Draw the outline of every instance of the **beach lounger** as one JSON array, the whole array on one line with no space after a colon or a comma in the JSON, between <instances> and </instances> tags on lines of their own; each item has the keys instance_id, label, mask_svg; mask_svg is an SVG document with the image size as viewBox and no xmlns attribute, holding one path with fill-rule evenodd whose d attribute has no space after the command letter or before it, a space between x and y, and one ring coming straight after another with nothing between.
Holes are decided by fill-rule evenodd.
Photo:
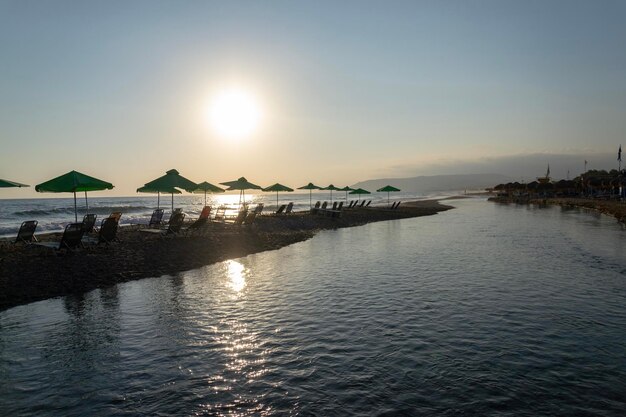
<instances>
[{"instance_id":1,"label":"beach lounger","mask_svg":"<svg viewBox=\"0 0 626 417\"><path fill-rule=\"evenodd\" d=\"M366 202L366 200L363 200L359 206L357 207L362 208Z\"/></svg>"},{"instance_id":2,"label":"beach lounger","mask_svg":"<svg viewBox=\"0 0 626 417\"><path fill-rule=\"evenodd\" d=\"M319 210L321 204L320 201L317 201L314 206L315 207L311 208L311 214L317 214L317 213Z\"/></svg>"},{"instance_id":3,"label":"beach lounger","mask_svg":"<svg viewBox=\"0 0 626 417\"><path fill-rule=\"evenodd\" d=\"M401 203L400 201L398 202L397 202L395 207L394 210L397 210Z\"/></svg>"},{"instance_id":4,"label":"beach lounger","mask_svg":"<svg viewBox=\"0 0 626 417\"><path fill-rule=\"evenodd\" d=\"M94 227L96 222L97 216L96 214L86 214L83 219L83 232L86 234L92 233L94 231Z\"/></svg>"},{"instance_id":5,"label":"beach lounger","mask_svg":"<svg viewBox=\"0 0 626 417\"><path fill-rule=\"evenodd\" d=\"M61 240L58 242L41 242L35 243L35 245L57 250L67 249L70 250L81 246L83 234L84 234L83 223L73 223L67 225L64 230Z\"/></svg>"},{"instance_id":6,"label":"beach lounger","mask_svg":"<svg viewBox=\"0 0 626 417\"><path fill-rule=\"evenodd\" d=\"M343 206L343 202L334 202L332 208L333 209L320 210L319 213L325 216L330 217L337 218L341 216L341 214Z\"/></svg>"},{"instance_id":7,"label":"beach lounger","mask_svg":"<svg viewBox=\"0 0 626 417\"><path fill-rule=\"evenodd\" d=\"M257 215L258 215L256 211L256 210L246 215L244 222L243 220L243 225L244 225L248 226L253 224Z\"/></svg>"},{"instance_id":8,"label":"beach lounger","mask_svg":"<svg viewBox=\"0 0 626 417\"><path fill-rule=\"evenodd\" d=\"M396 203L395 201L394 204L393 202L389 209L391 210L395 209Z\"/></svg>"},{"instance_id":9,"label":"beach lounger","mask_svg":"<svg viewBox=\"0 0 626 417\"><path fill-rule=\"evenodd\" d=\"M225 222L228 224L237 225L238 226L242 224L246 218L248 214L248 210L244 207L243 209L239 211L237 217L233 220L235 221L229 221Z\"/></svg>"},{"instance_id":10,"label":"beach lounger","mask_svg":"<svg viewBox=\"0 0 626 417\"><path fill-rule=\"evenodd\" d=\"M211 206L204 206L200 214L198 219L188 226L185 231L188 232L194 232L200 230L209 223L211 210Z\"/></svg>"},{"instance_id":11,"label":"beach lounger","mask_svg":"<svg viewBox=\"0 0 626 417\"><path fill-rule=\"evenodd\" d=\"M98 243L103 243L108 244L114 241L118 241L117 237L117 233L119 225L119 217L110 217L103 220L101 224L98 236Z\"/></svg>"},{"instance_id":12,"label":"beach lounger","mask_svg":"<svg viewBox=\"0 0 626 417\"><path fill-rule=\"evenodd\" d=\"M117 217L109 217L102 220L100 227L98 231L98 237L91 237L83 236L83 243L95 244L99 244L103 243L108 245L110 243L114 241L118 241L117 237L117 233L119 224Z\"/></svg>"},{"instance_id":13,"label":"beach lounger","mask_svg":"<svg viewBox=\"0 0 626 417\"><path fill-rule=\"evenodd\" d=\"M259 203L255 208L254 212L256 216L257 215L261 215L262 212L264 207L264 203Z\"/></svg>"},{"instance_id":14,"label":"beach lounger","mask_svg":"<svg viewBox=\"0 0 626 417\"><path fill-rule=\"evenodd\" d=\"M109 218L111 218L115 220L115 221L119 223L120 220L122 215L122 212L112 212L109 216Z\"/></svg>"},{"instance_id":15,"label":"beach lounger","mask_svg":"<svg viewBox=\"0 0 626 417\"><path fill-rule=\"evenodd\" d=\"M165 230L166 234L178 234L183 226L185 215L181 210L175 210L169 220L167 229Z\"/></svg>"},{"instance_id":16,"label":"beach lounger","mask_svg":"<svg viewBox=\"0 0 626 417\"><path fill-rule=\"evenodd\" d=\"M168 227L165 229L142 229L139 231L146 233L157 234L163 236L170 235L174 235L178 234L181 230L184 221L185 215L182 211L174 211L168 223Z\"/></svg>"},{"instance_id":17,"label":"beach lounger","mask_svg":"<svg viewBox=\"0 0 626 417\"><path fill-rule=\"evenodd\" d=\"M364 207L369 207L372 201L373 200L369 200Z\"/></svg>"},{"instance_id":18,"label":"beach lounger","mask_svg":"<svg viewBox=\"0 0 626 417\"><path fill-rule=\"evenodd\" d=\"M289 214L292 213L294 203L293 202L289 202L291 203L288 203L287 208L286 206L285 214Z\"/></svg>"},{"instance_id":19,"label":"beach lounger","mask_svg":"<svg viewBox=\"0 0 626 417\"><path fill-rule=\"evenodd\" d=\"M217 208L216 213L213 219L213 221L218 222L224 222L225 218L225 213L226 207L222 205Z\"/></svg>"},{"instance_id":20,"label":"beach lounger","mask_svg":"<svg viewBox=\"0 0 626 417\"><path fill-rule=\"evenodd\" d=\"M327 207L328 203L325 201L324 201L321 206L320 208L321 210L325 210Z\"/></svg>"},{"instance_id":21,"label":"beach lounger","mask_svg":"<svg viewBox=\"0 0 626 417\"><path fill-rule=\"evenodd\" d=\"M281 205L275 213L277 215L278 215L282 214L286 207L286 205L284 204L282 205Z\"/></svg>"},{"instance_id":22,"label":"beach lounger","mask_svg":"<svg viewBox=\"0 0 626 417\"><path fill-rule=\"evenodd\" d=\"M162 209L155 209L152 214L151 218L148 224L148 227L151 227L160 226L163 218L164 210Z\"/></svg>"},{"instance_id":23,"label":"beach lounger","mask_svg":"<svg viewBox=\"0 0 626 417\"><path fill-rule=\"evenodd\" d=\"M29 221L24 221L19 228L15 243L25 243L27 244L38 241L34 235L38 222L35 220L31 220Z\"/></svg>"}]
</instances>

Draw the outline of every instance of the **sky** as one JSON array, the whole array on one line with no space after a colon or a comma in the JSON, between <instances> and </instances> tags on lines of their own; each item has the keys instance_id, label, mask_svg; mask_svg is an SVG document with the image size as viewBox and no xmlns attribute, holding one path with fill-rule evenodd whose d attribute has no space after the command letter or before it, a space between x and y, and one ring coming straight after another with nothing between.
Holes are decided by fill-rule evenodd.
<instances>
[{"instance_id":1,"label":"sky","mask_svg":"<svg viewBox=\"0 0 626 417\"><path fill-rule=\"evenodd\" d=\"M581 173L584 159L594 169L617 169L617 148L626 141L626 1L314 1L62 1L0 0L0 178L36 185L73 169L116 184L112 195L135 195L135 189L174 168L192 181L218 183L244 176L263 187L278 182L294 187L309 183L346 185L369 179L441 174L492 173L531 178L543 174L548 163L555 178ZM258 127L249 136L232 139L215 131L206 117L213 98L228 88L237 88L253 97L261 115ZM39 196L31 189L3 189L0 198L25 198Z\"/></svg>"}]
</instances>

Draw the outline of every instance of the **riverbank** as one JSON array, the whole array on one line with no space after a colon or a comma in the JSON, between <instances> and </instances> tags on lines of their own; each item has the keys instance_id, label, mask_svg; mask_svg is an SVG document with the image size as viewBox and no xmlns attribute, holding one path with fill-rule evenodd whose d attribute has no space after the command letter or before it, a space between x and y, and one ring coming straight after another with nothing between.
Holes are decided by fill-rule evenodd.
<instances>
[{"instance_id":1,"label":"riverbank","mask_svg":"<svg viewBox=\"0 0 626 417\"><path fill-rule=\"evenodd\" d=\"M489 201L504 203L531 204L544 204L557 205L567 207L576 207L596 211L614 217L620 222L626 224L626 203L614 200L589 199L583 198L561 198L521 199L501 197L491 197Z\"/></svg>"},{"instance_id":2,"label":"riverbank","mask_svg":"<svg viewBox=\"0 0 626 417\"><path fill-rule=\"evenodd\" d=\"M136 228L121 228L118 234L120 241L109 245L90 246L65 254L59 254L49 249L32 245L15 245L6 241L0 245L0 311L15 306L53 297L86 292L98 288L103 288L131 280L177 273L201 267L210 264L268 250L272 250L311 238L317 231L362 225L373 222L431 215L454 207L433 200L403 203L398 210L367 209L347 210L337 219L300 213L287 216L259 216L252 226L239 227L220 224L210 225L206 233L200 236L184 235L164 238L143 233ZM61 239L58 233L37 236L41 241Z\"/></svg>"}]
</instances>

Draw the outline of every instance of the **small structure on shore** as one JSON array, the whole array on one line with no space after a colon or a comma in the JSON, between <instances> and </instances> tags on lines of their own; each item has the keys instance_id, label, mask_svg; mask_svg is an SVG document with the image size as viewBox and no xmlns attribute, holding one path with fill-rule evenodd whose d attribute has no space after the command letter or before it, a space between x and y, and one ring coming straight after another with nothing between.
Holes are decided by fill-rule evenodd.
<instances>
[{"instance_id":1,"label":"small structure on shore","mask_svg":"<svg viewBox=\"0 0 626 417\"><path fill-rule=\"evenodd\" d=\"M540 184L546 184L550 183L551 179L550 174L550 168L548 164L547 170L545 176L541 177L537 177L537 182Z\"/></svg>"}]
</instances>

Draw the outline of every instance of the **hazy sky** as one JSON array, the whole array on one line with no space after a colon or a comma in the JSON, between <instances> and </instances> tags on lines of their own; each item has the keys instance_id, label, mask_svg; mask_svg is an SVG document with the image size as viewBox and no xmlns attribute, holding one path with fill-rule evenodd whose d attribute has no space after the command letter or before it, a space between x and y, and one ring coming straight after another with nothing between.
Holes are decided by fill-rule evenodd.
<instances>
[{"instance_id":1,"label":"hazy sky","mask_svg":"<svg viewBox=\"0 0 626 417\"><path fill-rule=\"evenodd\" d=\"M515 158L523 169L526 155L553 162L552 174L565 178L566 170L581 171L583 159L616 165L617 146L626 143L626 1L618 1L318 1L50 1L0 0L0 177L33 185L74 169L115 183L117 194L133 194L135 189L174 167L191 180L220 183L243 175L264 186L277 182L296 187L310 181L341 186L370 178L468 172L497 172L506 175L541 175L530 162L527 173L509 171L505 162ZM232 141L219 136L207 125L207 105L221 89L235 85L254 96L263 114L261 127L247 138ZM35 197L32 190L1 190L0 197Z\"/></svg>"}]
</instances>

